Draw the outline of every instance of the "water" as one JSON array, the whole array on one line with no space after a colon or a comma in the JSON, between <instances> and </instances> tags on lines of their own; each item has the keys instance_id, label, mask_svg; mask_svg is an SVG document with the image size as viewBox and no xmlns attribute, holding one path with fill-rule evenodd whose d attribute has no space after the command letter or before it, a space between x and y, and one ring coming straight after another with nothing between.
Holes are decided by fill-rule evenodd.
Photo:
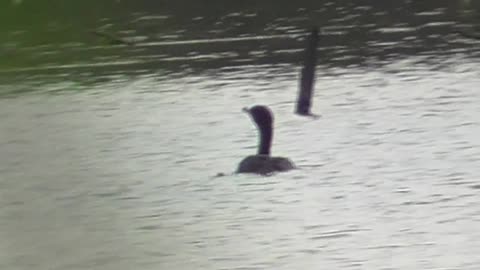
<instances>
[{"instance_id":1,"label":"water","mask_svg":"<svg viewBox=\"0 0 480 270\"><path fill-rule=\"evenodd\" d=\"M480 265L480 204L478 200L480 172L479 41L459 35L455 29L471 24L479 10L466 2L438 1L422 5L411 2L389 6L383 4L355 5L347 1L329 2L319 5L312 2L279 5L272 11L262 6L233 4L216 10L195 6L185 10L173 5L163 10L140 0L137 5L109 3L117 12L96 22L107 24L124 18L130 26L118 26L120 35L140 41L135 46L107 45L86 34L47 42L27 40L33 30L17 25L5 33L13 47L3 46L3 54L16 55L18 61L3 62L0 75L0 269L319 269L477 269ZM290 157L301 169L268 177L232 174L240 160L256 150L256 130L241 108L254 104L269 104L276 116L273 154ZM316 120L293 115L303 45L304 29L313 21L322 25L313 112L323 116ZM31 25L37 31L63 33L76 25L54 28L50 21ZM25 8L27 1L8 8Z\"/></svg>"}]
</instances>

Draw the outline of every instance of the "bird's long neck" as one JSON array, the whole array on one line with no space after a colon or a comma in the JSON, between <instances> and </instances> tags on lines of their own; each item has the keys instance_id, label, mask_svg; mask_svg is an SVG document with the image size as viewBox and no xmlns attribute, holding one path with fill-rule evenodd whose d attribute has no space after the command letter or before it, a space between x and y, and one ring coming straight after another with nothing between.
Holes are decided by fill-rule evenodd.
<instances>
[{"instance_id":1,"label":"bird's long neck","mask_svg":"<svg viewBox=\"0 0 480 270\"><path fill-rule=\"evenodd\" d=\"M261 155L270 155L271 144L273 135L273 130L272 125L265 125L267 126L262 126L258 128L260 133L260 142L258 150L258 154Z\"/></svg>"}]
</instances>

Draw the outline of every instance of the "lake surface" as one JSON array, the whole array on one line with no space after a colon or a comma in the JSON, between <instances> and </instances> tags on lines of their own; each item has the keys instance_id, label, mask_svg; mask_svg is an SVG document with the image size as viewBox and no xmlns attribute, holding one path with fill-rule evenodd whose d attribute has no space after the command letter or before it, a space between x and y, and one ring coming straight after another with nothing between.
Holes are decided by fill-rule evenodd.
<instances>
[{"instance_id":1,"label":"lake surface","mask_svg":"<svg viewBox=\"0 0 480 270\"><path fill-rule=\"evenodd\" d=\"M399 1L395 4L365 1L360 5L355 1L277 3L273 1L224 2L154 1L88 1L67 5L62 1L6 1L0 5L0 14L7 22L0 27L4 41L0 48L0 269L405 269L478 270L480 263L480 41L464 33L478 33L480 7L473 1ZM233 174L240 159L256 151L257 135L253 123L240 109L255 104L267 104L276 116L273 154L290 157L300 169L267 177ZM321 31L313 112L322 115L317 120L293 115L306 30L312 25L318 25ZM110 44L111 39L92 34L91 30L101 30L132 45Z\"/></svg>"}]
</instances>

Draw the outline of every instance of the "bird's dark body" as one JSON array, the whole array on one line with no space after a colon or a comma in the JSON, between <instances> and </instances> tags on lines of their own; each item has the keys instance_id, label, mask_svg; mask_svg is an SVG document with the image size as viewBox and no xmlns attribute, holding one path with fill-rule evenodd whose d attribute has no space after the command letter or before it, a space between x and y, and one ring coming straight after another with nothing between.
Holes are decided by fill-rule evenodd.
<instances>
[{"instance_id":1,"label":"bird's dark body","mask_svg":"<svg viewBox=\"0 0 480 270\"><path fill-rule=\"evenodd\" d=\"M273 157L265 155L252 155L243 159L240 163L237 170L238 173L256 173L266 175L276 172L282 172L290 170L296 168L293 164L288 158L278 157Z\"/></svg>"},{"instance_id":2,"label":"bird's dark body","mask_svg":"<svg viewBox=\"0 0 480 270\"><path fill-rule=\"evenodd\" d=\"M256 125L259 131L260 138L257 155L248 156L241 161L237 169L237 173L253 173L265 175L277 172L284 172L295 168L295 165L287 158L270 156L270 150L273 137L273 115L267 106L258 105L244 111L249 113Z\"/></svg>"}]
</instances>

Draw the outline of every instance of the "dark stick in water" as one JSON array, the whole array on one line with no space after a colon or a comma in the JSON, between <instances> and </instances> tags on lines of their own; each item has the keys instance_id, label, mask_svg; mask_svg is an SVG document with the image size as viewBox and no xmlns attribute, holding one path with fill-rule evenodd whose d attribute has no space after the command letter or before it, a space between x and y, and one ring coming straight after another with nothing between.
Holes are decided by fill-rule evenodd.
<instances>
[{"instance_id":1,"label":"dark stick in water","mask_svg":"<svg viewBox=\"0 0 480 270\"><path fill-rule=\"evenodd\" d=\"M311 99L313 94L313 90L315 79L315 69L316 65L317 55L316 51L318 42L318 27L314 27L311 32L309 37L307 38L307 42L305 52L305 56L304 65L301 71L301 77L300 82L299 93L296 108L296 113L300 115L312 115L310 111L311 103Z\"/></svg>"},{"instance_id":2,"label":"dark stick in water","mask_svg":"<svg viewBox=\"0 0 480 270\"><path fill-rule=\"evenodd\" d=\"M473 31L459 30L455 31L455 32L467 38L476 39L480 40L480 33L477 33Z\"/></svg>"},{"instance_id":3,"label":"dark stick in water","mask_svg":"<svg viewBox=\"0 0 480 270\"><path fill-rule=\"evenodd\" d=\"M113 45L134 45L134 43L125 39L121 38L109 33L103 31L97 30L93 30L95 31L91 31L91 33L101 37L105 38Z\"/></svg>"}]
</instances>

